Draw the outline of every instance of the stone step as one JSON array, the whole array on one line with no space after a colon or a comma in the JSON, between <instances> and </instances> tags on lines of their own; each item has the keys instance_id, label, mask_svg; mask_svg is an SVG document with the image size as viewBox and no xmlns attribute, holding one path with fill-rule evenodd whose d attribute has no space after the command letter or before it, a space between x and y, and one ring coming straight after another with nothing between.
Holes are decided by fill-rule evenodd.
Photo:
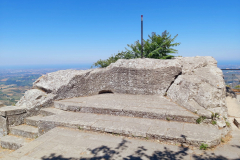
<instances>
[{"instance_id":1,"label":"stone step","mask_svg":"<svg viewBox=\"0 0 240 160\"><path fill-rule=\"evenodd\" d=\"M36 127L31 126L27 125L20 125L18 126L10 127L9 129L11 134L20 136L28 138L30 138L34 139L38 137L38 128Z\"/></svg>"},{"instance_id":2,"label":"stone step","mask_svg":"<svg viewBox=\"0 0 240 160\"><path fill-rule=\"evenodd\" d=\"M39 116L34 116L25 118L25 124L30 125L28 126L33 126L38 127L39 120L43 118L43 116L41 115L37 115Z\"/></svg>"},{"instance_id":3,"label":"stone step","mask_svg":"<svg viewBox=\"0 0 240 160\"><path fill-rule=\"evenodd\" d=\"M167 141L177 143L183 143L189 145L195 146L199 146L203 143L207 144L211 147L219 144L221 140L222 133L216 126L204 124L196 124L180 122L168 121L163 120L142 118L130 117L107 115L101 114L97 114L74 112L64 111L63 113L56 115L45 117L39 121L39 135L43 134L55 127L65 127L82 129L87 130L104 132L123 135L128 136L140 137L148 139L157 139L161 141Z\"/></svg>"},{"instance_id":4,"label":"stone step","mask_svg":"<svg viewBox=\"0 0 240 160\"><path fill-rule=\"evenodd\" d=\"M145 118L156 119L162 119L166 120L186 122L195 123L199 116L195 114L180 106L166 98L161 96L151 95L137 95L115 94L102 94L88 97L81 97L56 101L54 103L55 108L67 111L75 111L85 113L107 114L112 115L124 116Z\"/></svg>"},{"instance_id":5,"label":"stone step","mask_svg":"<svg viewBox=\"0 0 240 160\"><path fill-rule=\"evenodd\" d=\"M49 116L58 114L62 113L62 110L57 109L53 107L49 108L42 108L40 111L40 115L45 116Z\"/></svg>"},{"instance_id":6,"label":"stone step","mask_svg":"<svg viewBox=\"0 0 240 160\"><path fill-rule=\"evenodd\" d=\"M15 150L16 150L25 145L31 141L32 141L31 139L20 137L12 135L6 135L8 136L1 137L1 147L6 149Z\"/></svg>"}]
</instances>

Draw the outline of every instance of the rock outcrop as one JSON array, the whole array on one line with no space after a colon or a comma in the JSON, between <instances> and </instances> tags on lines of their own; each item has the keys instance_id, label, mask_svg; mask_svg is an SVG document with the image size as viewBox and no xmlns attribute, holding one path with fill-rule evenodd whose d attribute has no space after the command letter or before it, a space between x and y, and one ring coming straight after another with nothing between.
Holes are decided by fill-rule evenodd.
<instances>
[{"instance_id":1,"label":"rock outcrop","mask_svg":"<svg viewBox=\"0 0 240 160\"><path fill-rule=\"evenodd\" d=\"M207 118L210 119L212 115L216 113L221 116L227 118L227 109L225 103L225 97L226 99L225 92L226 92L225 87L225 83L223 77L222 71L217 67L217 62L214 58L210 57L187 57L185 58L177 58L182 66L182 75L178 76L178 77L168 90L167 94L171 99L189 110Z\"/></svg>"},{"instance_id":2,"label":"rock outcrop","mask_svg":"<svg viewBox=\"0 0 240 160\"><path fill-rule=\"evenodd\" d=\"M39 78L33 85L35 89L27 91L21 99L16 105L27 107L28 112L35 111L42 107L50 106L54 100L66 99L74 97L95 95L104 92L109 92L127 94L141 94L165 96L167 95L171 100L191 111L207 118L209 122L213 115L219 115L217 122L220 127L224 127L225 122L224 118L227 118L227 110L225 104L226 91L222 71L217 67L217 63L215 59L211 57L184 57L169 60L149 59L135 59L127 60L121 59L106 68L101 68L85 70L63 70L47 74Z\"/></svg>"},{"instance_id":3,"label":"rock outcrop","mask_svg":"<svg viewBox=\"0 0 240 160\"><path fill-rule=\"evenodd\" d=\"M57 71L57 72L47 74L47 75L42 77L34 83L34 87L39 88L49 93L55 94L57 99L62 99L80 96L95 95L102 91L111 91L115 93L138 94L153 94L164 95L167 89L174 80L177 75L181 73L181 67L178 61L170 60L143 59L138 59L124 60L122 59L106 68L85 70L80 71L72 70Z\"/></svg>"}]
</instances>

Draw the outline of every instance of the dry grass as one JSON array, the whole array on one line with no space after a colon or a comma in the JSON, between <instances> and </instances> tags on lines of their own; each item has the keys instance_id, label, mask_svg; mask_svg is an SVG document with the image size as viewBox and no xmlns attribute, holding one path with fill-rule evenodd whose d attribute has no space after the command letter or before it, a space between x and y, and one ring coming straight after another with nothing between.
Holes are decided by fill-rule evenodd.
<instances>
[{"instance_id":1,"label":"dry grass","mask_svg":"<svg viewBox=\"0 0 240 160\"><path fill-rule=\"evenodd\" d=\"M0 80L0 81L4 82L8 80L8 78L7 78Z\"/></svg>"}]
</instances>

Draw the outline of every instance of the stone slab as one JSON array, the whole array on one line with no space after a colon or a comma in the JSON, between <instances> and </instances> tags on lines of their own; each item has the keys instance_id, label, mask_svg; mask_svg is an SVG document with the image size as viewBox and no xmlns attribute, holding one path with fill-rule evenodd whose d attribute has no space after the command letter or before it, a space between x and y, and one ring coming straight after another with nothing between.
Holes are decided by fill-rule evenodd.
<instances>
[{"instance_id":1,"label":"stone slab","mask_svg":"<svg viewBox=\"0 0 240 160\"><path fill-rule=\"evenodd\" d=\"M34 116L25 118L25 124L32 126L38 127L38 125L39 121L44 117L40 115L37 116Z\"/></svg>"},{"instance_id":2,"label":"stone slab","mask_svg":"<svg viewBox=\"0 0 240 160\"><path fill-rule=\"evenodd\" d=\"M177 145L171 145L163 143L157 141L137 139L135 138L126 138L126 137L100 133L88 132L76 129L62 128L57 127L26 145L17 150L13 152L2 160L28 160L59 159L114 159L118 160L127 159L139 159L146 160L153 159L151 160L164 159L182 159L186 160L201 159L239 159L240 148L236 145L234 146L231 141L226 145L217 147L215 150L211 150L203 151L196 149L192 149L184 147Z\"/></svg>"},{"instance_id":3,"label":"stone slab","mask_svg":"<svg viewBox=\"0 0 240 160\"><path fill-rule=\"evenodd\" d=\"M31 141L30 139L25 139L27 138L20 137L9 135L2 137L1 140L1 147L4 148L8 149L15 150L25 145Z\"/></svg>"},{"instance_id":4,"label":"stone slab","mask_svg":"<svg viewBox=\"0 0 240 160\"><path fill-rule=\"evenodd\" d=\"M0 110L0 114L1 116L16 115L23 113L27 112L26 111L26 108L22 107L10 106L4 106L6 107L1 107Z\"/></svg>"},{"instance_id":5,"label":"stone slab","mask_svg":"<svg viewBox=\"0 0 240 160\"><path fill-rule=\"evenodd\" d=\"M231 118L232 117L240 118L240 104L237 100L236 98L226 97L226 104L228 107L228 114Z\"/></svg>"},{"instance_id":6,"label":"stone slab","mask_svg":"<svg viewBox=\"0 0 240 160\"><path fill-rule=\"evenodd\" d=\"M33 139L38 137L38 128L36 127L31 126L27 125L20 125L18 126L10 127L10 133L14 135L20 136L28 138L32 138Z\"/></svg>"},{"instance_id":7,"label":"stone slab","mask_svg":"<svg viewBox=\"0 0 240 160\"><path fill-rule=\"evenodd\" d=\"M159 120L157 119L151 119L131 117L118 116L95 114L88 113L70 112L65 111L63 113L56 115L45 117L39 122L39 134L41 135L58 126L65 127L80 129L112 133L130 136L135 136L148 138L148 134L150 138L157 139L165 141L172 141L190 144L194 146L199 146L201 142L207 143L210 147L216 145L220 142L221 136L221 132L215 126L203 124L196 124L179 122ZM176 136L174 132L166 132L170 129L175 129L179 131L179 134L186 135L184 141L180 138ZM215 133L214 137L211 133ZM191 134L187 131L191 131ZM199 134L199 137L195 136Z\"/></svg>"},{"instance_id":8,"label":"stone slab","mask_svg":"<svg viewBox=\"0 0 240 160\"><path fill-rule=\"evenodd\" d=\"M135 117L147 118L156 119L171 119L169 120L188 122L195 123L198 116L182 107L179 106L168 99L164 97L155 95L137 95L115 94L102 94L88 97L81 97L63 100L54 102L54 106L59 109L67 111L74 111L86 113L91 113L104 114L115 115Z\"/></svg>"},{"instance_id":9,"label":"stone slab","mask_svg":"<svg viewBox=\"0 0 240 160\"><path fill-rule=\"evenodd\" d=\"M42 108L40 111L40 115L45 116L55 115L58 114L62 113L62 110L57 109L53 107L49 108Z\"/></svg>"}]
</instances>

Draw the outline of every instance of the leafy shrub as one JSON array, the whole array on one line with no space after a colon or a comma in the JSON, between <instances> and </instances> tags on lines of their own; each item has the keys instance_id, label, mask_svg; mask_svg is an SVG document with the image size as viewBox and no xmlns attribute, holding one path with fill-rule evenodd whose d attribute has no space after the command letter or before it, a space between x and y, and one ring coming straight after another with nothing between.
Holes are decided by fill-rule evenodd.
<instances>
[{"instance_id":1,"label":"leafy shrub","mask_svg":"<svg viewBox=\"0 0 240 160\"><path fill-rule=\"evenodd\" d=\"M154 31L151 36L149 34L149 39L145 40L142 41L144 41L143 46L143 56L147 58L162 59L170 59L174 57L173 55L169 55L169 53L177 53L177 50L170 47L174 47L180 45L180 43L173 43L173 42L176 38L179 35L175 35L172 39L171 36L168 31L164 31L161 35L157 35ZM140 42L136 41L134 44L128 45L130 44L127 45L130 49L125 48L126 50L113 55L107 59L105 60L98 60L95 64L94 62L93 66L103 68L108 66L112 63L116 62L119 59L128 59L141 58L141 53L142 47Z\"/></svg>"}]
</instances>

